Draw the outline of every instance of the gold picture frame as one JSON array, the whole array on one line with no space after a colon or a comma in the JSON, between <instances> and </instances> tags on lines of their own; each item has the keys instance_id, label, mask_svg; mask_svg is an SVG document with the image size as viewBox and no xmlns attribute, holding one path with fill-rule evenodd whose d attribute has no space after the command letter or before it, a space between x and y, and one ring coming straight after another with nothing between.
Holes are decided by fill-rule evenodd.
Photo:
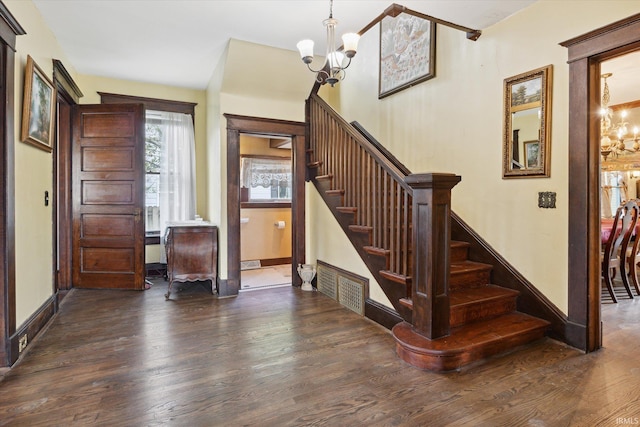
<instances>
[{"instance_id":1,"label":"gold picture frame","mask_svg":"<svg viewBox=\"0 0 640 427\"><path fill-rule=\"evenodd\" d=\"M28 55L25 72L21 134L21 141L32 145L47 152L51 152L53 147L55 116L55 88L53 84L31 57Z\"/></svg>"},{"instance_id":2,"label":"gold picture frame","mask_svg":"<svg viewBox=\"0 0 640 427\"><path fill-rule=\"evenodd\" d=\"M503 178L550 177L551 106L552 90L552 64L508 78L504 81L503 163Z\"/></svg>"}]
</instances>

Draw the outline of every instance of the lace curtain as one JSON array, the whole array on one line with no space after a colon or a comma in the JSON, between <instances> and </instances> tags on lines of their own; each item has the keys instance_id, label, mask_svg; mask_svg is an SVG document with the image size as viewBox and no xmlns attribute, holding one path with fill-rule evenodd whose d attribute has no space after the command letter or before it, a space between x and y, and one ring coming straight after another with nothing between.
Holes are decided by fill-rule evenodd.
<instances>
[{"instance_id":1,"label":"lace curtain","mask_svg":"<svg viewBox=\"0 0 640 427\"><path fill-rule=\"evenodd\" d=\"M241 157L241 166L242 186L255 188L259 186L267 188L273 185L273 182L277 182L281 186L290 186L291 180L291 163L290 159L281 159L257 158Z\"/></svg>"},{"instance_id":2,"label":"lace curtain","mask_svg":"<svg viewBox=\"0 0 640 427\"><path fill-rule=\"evenodd\" d=\"M196 209L195 172L195 140L192 116L187 114L155 111L147 111L147 118L152 117L160 126L160 170L159 193L161 236L164 236L168 223L195 219ZM163 241L161 238L161 262L166 263L166 256Z\"/></svg>"}]
</instances>

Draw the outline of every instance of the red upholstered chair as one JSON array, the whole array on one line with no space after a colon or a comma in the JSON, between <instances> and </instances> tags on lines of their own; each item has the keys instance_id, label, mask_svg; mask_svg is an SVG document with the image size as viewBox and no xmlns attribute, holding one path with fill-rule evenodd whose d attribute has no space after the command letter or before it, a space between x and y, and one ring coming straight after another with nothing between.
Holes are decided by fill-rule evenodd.
<instances>
[{"instance_id":1,"label":"red upholstered chair","mask_svg":"<svg viewBox=\"0 0 640 427\"><path fill-rule=\"evenodd\" d=\"M631 200L618 208L613 222L611 232L604 248L601 259L602 261L602 276L608 291L613 301L617 303L617 299L614 292L613 285L613 280L616 274L617 269L619 268L623 284L630 298L634 298L629 285L627 269L627 254L633 245L629 245L638 219L638 214L640 209L636 201Z\"/></svg>"}]
</instances>

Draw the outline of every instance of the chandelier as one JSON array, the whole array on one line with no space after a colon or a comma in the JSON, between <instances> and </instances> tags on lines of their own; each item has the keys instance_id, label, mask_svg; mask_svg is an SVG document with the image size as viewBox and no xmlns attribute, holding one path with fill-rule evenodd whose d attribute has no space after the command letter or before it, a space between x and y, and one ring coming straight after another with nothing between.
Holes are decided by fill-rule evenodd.
<instances>
[{"instance_id":1,"label":"chandelier","mask_svg":"<svg viewBox=\"0 0 640 427\"><path fill-rule=\"evenodd\" d=\"M629 132L629 124L626 120L628 112L625 110L620 111L618 123L613 123L614 117L614 111L608 106L610 99L610 94L607 82L607 78L611 77L613 73L605 73L600 76L604 80L603 89L601 113L601 137L600 141L601 145L601 154L605 161L610 154L617 156L640 151L639 135L638 137L639 130L637 126L633 126L633 138ZM627 142L633 141L631 148L627 148Z\"/></svg>"},{"instance_id":2,"label":"chandelier","mask_svg":"<svg viewBox=\"0 0 640 427\"><path fill-rule=\"evenodd\" d=\"M312 72L316 73L316 82L321 83L326 82L333 86L345 77L345 69L350 65L351 59L356 53L358 41L360 36L355 33L347 33L342 36L343 44L343 52L337 50L335 44L335 28L338 22L333 16L332 10L333 6L333 0L330 0L330 11L329 18L323 21L323 25L327 28L327 39L326 60L322 68L317 70L312 69L310 64L313 62L313 50L314 42L309 39L302 40L297 44L302 60Z\"/></svg>"}]
</instances>

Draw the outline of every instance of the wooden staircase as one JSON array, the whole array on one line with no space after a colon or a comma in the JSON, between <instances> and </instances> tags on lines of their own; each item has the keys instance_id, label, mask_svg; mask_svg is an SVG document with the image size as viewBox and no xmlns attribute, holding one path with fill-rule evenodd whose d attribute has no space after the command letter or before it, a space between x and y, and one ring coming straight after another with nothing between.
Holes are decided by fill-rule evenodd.
<instances>
[{"instance_id":1,"label":"wooden staircase","mask_svg":"<svg viewBox=\"0 0 640 427\"><path fill-rule=\"evenodd\" d=\"M547 321L516 311L516 300L520 292L491 284L491 265L469 261L467 257L468 243L452 241L451 246L450 306L450 315L449 319L451 331L449 336L430 340L415 332L409 323L403 322L396 325L393 329L398 355L404 360L417 367L437 371L446 371L456 369L475 361L503 352L543 337L549 325ZM410 309L413 309L412 301L407 298L400 301Z\"/></svg>"},{"instance_id":2,"label":"wooden staircase","mask_svg":"<svg viewBox=\"0 0 640 427\"><path fill-rule=\"evenodd\" d=\"M404 321L397 324L392 329L399 357L416 367L437 371L449 371L543 337L549 326L547 321L516 311L518 291L491 284L492 265L469 260L469 243L450 240L448 200L445 186L453 187L461 178L447 175L438 177L412 175L390 154L361 129L357 131L314 94L308 100L307 120L310 125L310 146L308 150L308 176L380 286ZM429 238L421 237L425 230L431 231ZM434 211L425 211L425 206Z\"/></svg>"}]
</instances>

